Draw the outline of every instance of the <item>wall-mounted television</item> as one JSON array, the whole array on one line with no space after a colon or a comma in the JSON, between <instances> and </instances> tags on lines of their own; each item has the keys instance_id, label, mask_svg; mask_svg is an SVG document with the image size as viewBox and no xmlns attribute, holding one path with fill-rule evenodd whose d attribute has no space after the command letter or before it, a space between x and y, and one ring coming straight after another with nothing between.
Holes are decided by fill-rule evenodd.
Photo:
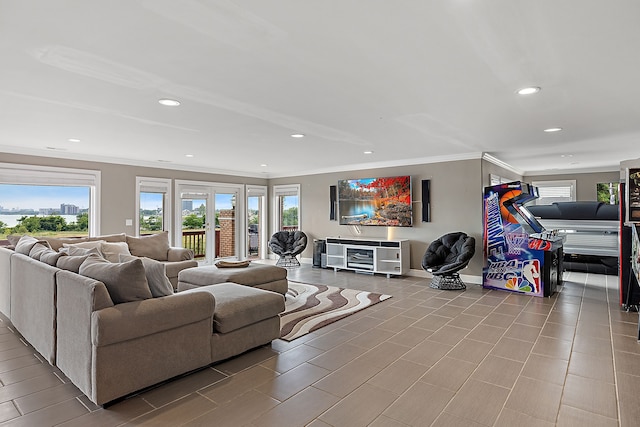
<instances>
[{"instance_id":1,"label":"wall-mounted television","mask_svg":"<svg viewBox=\"0 0 640 427\"><path fill-rule=\"evenodd\" d=\"M360 225L383 226L412 227L411 176L388 177L338 180L338 208L340 225Z\"/></svg>"}]
</instances>

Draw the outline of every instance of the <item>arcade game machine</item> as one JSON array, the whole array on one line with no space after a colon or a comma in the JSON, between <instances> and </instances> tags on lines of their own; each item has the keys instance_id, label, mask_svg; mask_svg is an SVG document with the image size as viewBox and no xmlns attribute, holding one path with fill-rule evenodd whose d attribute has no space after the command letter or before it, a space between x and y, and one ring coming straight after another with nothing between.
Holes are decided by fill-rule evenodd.
<instances>
[{"instance_id":1,"label":"arcade game machine","mask_svg":"<svg viewBox=\"0 0 640 427\"><path fill-rule=\"evenodd\" d=\"M550 296L554 293L558 284L562 283L562 248L564 238L557 235L556 231L547 231L525 207L525 203L538 198L537 187L517 181L484 188L484 227L483 240L485 261L483 271L483 288L512 291L542 297Z\"/></svg>"}]
</instances>

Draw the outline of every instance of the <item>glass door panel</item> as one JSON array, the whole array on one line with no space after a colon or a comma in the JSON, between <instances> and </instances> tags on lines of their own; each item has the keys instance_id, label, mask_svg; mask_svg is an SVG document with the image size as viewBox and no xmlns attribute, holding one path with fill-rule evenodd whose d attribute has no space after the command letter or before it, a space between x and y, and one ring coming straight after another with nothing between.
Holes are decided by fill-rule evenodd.
<instances>
[{"instance_id":1,"label":"glass door panel","mask_svg":"<svg viewBox=\"0 0 640 427\"><path fill-rule=\"evenodd\" d=\"M211 227L208 221L207 209L210 196L206 193L195 194L193 193L183 193L181 196L181 213L182 235L182 247L193 250L196 260L207 263L210 263L215 256L212 250L212 244Z\"/></svg>"},{"instance_id":2,"label":"glass door panel","mask_svg":"<svg viewBox=\"0 0 640 427\"><path fill-rule=\"evenodd\" d=\"M223 190L215 192L215 234L216 258L238 258L237 232L236 209L236 204L237 196L236 192L228 192Z\"/></svg>"},{"instance_id":3,"label":"glass door panel","mask_svg":"<svg viewBox=\"0 0 640 427\"><path fill-rule=\"evenodd\" d=\"M248 195L247 217L248 230L247 237L247 257L250 259L257 259L261 258L261 252L262 254L261 245L263 228L261 219L263 210L263 204L264 196L260 195L258 196Z\"/></svg>"},{"instance_id":4,"label":"glass door panel","mask_svg":"<svg viewBox=\"0 0 640 427\"><path fill-rule=\"evenodd\" d=\"M239 199L243 185L209 183L201 184L187 181L177 183L180 204L181 236L182 246L193 250L200 264L211 264L217 259L238 259L245 251L245 235L244 231L245 223L244 199Z\"/></svg>"}]
</instances>

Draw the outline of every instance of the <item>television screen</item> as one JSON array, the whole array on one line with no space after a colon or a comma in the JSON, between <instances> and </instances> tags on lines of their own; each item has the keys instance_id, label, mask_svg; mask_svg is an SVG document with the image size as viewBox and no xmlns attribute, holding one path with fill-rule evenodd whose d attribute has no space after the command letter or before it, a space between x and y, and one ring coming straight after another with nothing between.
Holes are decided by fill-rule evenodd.
<instances>
[{"instance_id":1,"label":"television screen","mask_svg":"<svg viewBox=\"0 0 640 427\"><path fill-rule=\"evenodd\" d=\"M338 181L338 205L340 224L347 225L361 225L411 227L412 225L411 176L397 176L395 177L370 178L362 179L342 180Z\"/></svg>"}]
</instances>

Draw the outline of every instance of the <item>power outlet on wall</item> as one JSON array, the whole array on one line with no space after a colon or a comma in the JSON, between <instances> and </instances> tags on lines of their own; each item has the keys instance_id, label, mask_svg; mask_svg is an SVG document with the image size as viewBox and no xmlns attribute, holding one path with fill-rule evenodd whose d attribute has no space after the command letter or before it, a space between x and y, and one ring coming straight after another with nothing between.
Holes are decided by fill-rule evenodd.
<instances>
[{"instance_id":1,"label":"power outlet on wall","mask_svg":"<svg viewBox=\"0 0 640 427\"><path fill-rule=\"evenodd\" d=\"M125 226L132 226L133 224L133 220L131 219L126 219L125 222Z\"/></svg>"}]
</instances>

